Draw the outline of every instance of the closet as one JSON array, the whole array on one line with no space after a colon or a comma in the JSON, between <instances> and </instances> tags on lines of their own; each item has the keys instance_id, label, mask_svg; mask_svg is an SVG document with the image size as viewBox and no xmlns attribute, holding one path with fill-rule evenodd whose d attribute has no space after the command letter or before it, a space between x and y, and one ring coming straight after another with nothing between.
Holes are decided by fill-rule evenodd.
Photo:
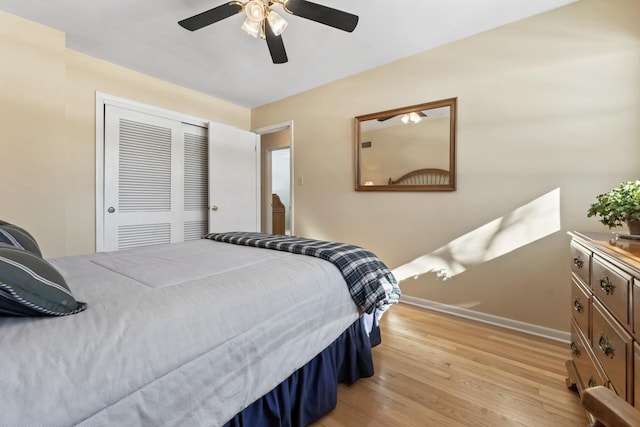
<instances>
[{"instance_id":1,"label":"closet","mask_svg":"<svg viewBox=\"0 0 640 427\"><path fill-rule=\"evenodd\" d=\"M258 213L257 135L226 125L150 110L117 102L105 102L103 107L104 115L104 130L102 144L98 140L97 149L98 180L97 195L97 251L109 251L147 245L179 242L196 239L209 232L218 231L257 231Z\"/></svg>"}]
</instances>

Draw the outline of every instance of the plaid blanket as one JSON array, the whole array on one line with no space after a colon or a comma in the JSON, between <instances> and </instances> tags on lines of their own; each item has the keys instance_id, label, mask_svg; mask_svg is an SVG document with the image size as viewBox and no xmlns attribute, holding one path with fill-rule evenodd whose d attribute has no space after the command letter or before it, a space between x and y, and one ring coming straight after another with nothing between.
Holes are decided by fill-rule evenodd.
<instances>
[{"instance_id":1,"label":"plaid blanket","mask_svg":"<svg viewBox=\"0 0 640 427\"><path fill-rule=\"evenodd\" d=\"M390 306L399 301L401 293L396 279L383 262L378 259L373 253L360 247L343 243L321 241L297 237L245 232L230 232L228 233L215 233L209 234L203 237L216 241L283 251L317 257L333 263L340 271L348 286L352 299L363 312L371 313L379 309L378 317Z\"/></svg>"}]
</instances>

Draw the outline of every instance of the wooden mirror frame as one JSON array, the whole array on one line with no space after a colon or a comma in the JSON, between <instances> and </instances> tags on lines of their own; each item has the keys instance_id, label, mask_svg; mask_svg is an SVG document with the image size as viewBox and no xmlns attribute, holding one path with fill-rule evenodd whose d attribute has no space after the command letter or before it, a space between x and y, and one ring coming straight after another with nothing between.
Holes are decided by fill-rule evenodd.
<instances>
[{"instance_id":1,"label":"wooden mirror frame","mask_svg":"<svg viewBox=\"0 0 640 427\"><path fill-rule=\"evenodd\" d=\"M431 102L394 109L355 117L355 191L456 191L456 129L457 107L457 98L450 98ZM360 139L361 129L361 123L365 121L406 114L413 112L424 111L448 106L450 110L449 139L449 170L440 172L448 172L448 183L442 184L408 185L403 184L383 185L365 185L361 184L361 143ZM421 171L437 171L434 169L424 169ZM409 175L417 171L409 172L405 175Z\"/></svg>"}]
</instances>

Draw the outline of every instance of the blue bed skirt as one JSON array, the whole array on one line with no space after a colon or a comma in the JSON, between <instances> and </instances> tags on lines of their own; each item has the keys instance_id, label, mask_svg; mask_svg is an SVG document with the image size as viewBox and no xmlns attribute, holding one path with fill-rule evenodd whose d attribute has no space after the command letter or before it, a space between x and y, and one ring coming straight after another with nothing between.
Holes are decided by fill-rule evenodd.
<instances>
[{"instance_id":1,"label":"blue bed skirt","mask_svg":"<svg viewBox=\"0 0 640 427\"><path fill-rule=\"evenodd\" d=\"M380 336L377 324L373 325L372 331L368 334L364 325L364 318L360 318L341 334L335 341L308 363L298 370L272 390L239 413L223 426L226 427L302 427L316 421L331 411L337 404L337 383L352 384L360 378L372 376L374 372L371 348L380 342Z\"/></svg>"}]
</instances>

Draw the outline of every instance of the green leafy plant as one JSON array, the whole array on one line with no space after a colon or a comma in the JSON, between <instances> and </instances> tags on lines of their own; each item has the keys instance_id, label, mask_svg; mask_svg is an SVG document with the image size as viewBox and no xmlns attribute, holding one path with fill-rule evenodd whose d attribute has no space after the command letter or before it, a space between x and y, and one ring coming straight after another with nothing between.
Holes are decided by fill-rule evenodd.
<instances>
[{"instance_id":1,"label":"green leafy plant","mask_svg":"<svg viewBox=\"0 0 640 427\"><path fill-rule=\"evenodd\" d=\"M614 188L608 192L597 196L597 202L592 204L588 211L587 217L597 216L601 217L600 222L610 228L621 226L630 221L640 221L640 180L622 182L618 187Z\"/></svg>"}]
</instances>

